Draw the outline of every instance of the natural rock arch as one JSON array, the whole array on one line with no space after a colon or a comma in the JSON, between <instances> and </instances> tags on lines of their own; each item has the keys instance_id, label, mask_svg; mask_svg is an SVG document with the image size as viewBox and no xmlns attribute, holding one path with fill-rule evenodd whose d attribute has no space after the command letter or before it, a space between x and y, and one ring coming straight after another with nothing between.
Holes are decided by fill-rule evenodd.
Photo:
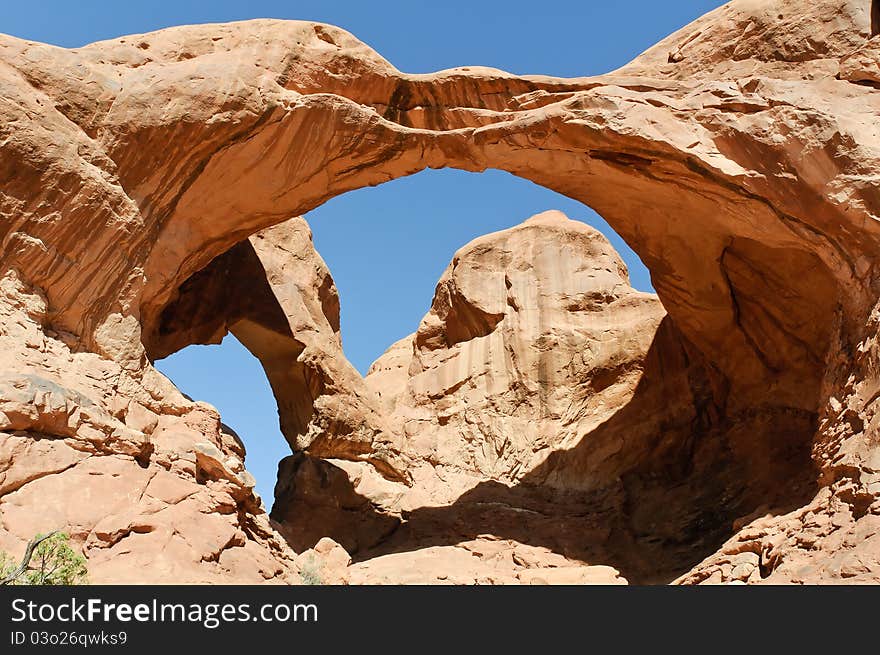
<instances>
[{"instance_id":1,"label":"natural rock arch","mask_svg":"<svg viewBox=\"0 0 880 655\"><path fill-rule=\"evenodd\" d=\"M876 114L877 46L873 33L874 4L864 0L738 2L727 4L668 38L625 67L608 75L568 80L514 76L490 69L465 68L428 75L405 75L342 29L308 23L269 21L178 28L66 50L4 37L0 77L5 98L0 167L3 271L46 299L40 322L76 351L94 352L116 363L138 381L151 374L146 358L165 351L160 336L163 315L191 277L253 233L309 210L337 194L429 168L504 169L596 208L642 258L676 329L712 373L712 415L721 421L762 412L793 412L817 427L815 455L825 481L860 499L872 480L872 406L878 218ZM357 454L374 457L361 436Z\"/></svg>"},{"instance_id":2,"label":"natural rock arch","mask_svg":"<svg viewBox=\"0 0 880 655\"><path fill-rule=\"evenodd\" d=\"M719 372L717 403L732 412L768 404L816 413L832 331L858 331L870 285L857 265L874 244L843 242L852 211L870 212L871 189L859 190L842 205L829 197L827 190L855 173L827 168L828 157L839 167L856 134L843 136L828 105L801 114L785 97L784 79L772 84L755 76L751 85L722 81L735 76L716 50L701 52L700 41L732 24L774 22L753 38L758 57L771 70L782 53L798 44L780 31L779 18L732 4L704 18L710 29L688 28L701 38L675 35L620 72L586 80L520 79L496 72L470 68L433 76L404 76L343 32L328 27L250 24L244 29L279 31L303 43L309 55L287 59L281 76L259 83L275 87L276 97L222 115L187 137L208 153L182 153L189 161L131 162L133 171L190 167L195 173L172 195L152 177L123 183L148 199L151 214L163 216L152 255L145 261L146 283L141 299L141 320L148 352L156 314L186 278L248 232L308 210L334 194L431 167L453 166L471 170L498 167L590 204L620 232L650 268L656 289L678 327ZM802 52L804 58L842 56L870 35L865 13L848 6L837 10L838 22L851 19L847 29L829 33L822 52ZM773 121L795 131L809 151L784 152L766 132ZM167 138L166 131L153 128L131 136L145 157L167 156L149 141ZM682 52L695 51L677 62L656 65L657 51ZM184 43L195 54L207 47L200 28ZM178 89L182 82L164 73L162 83ZM841 93L865 96L842 82ZM768 34L780 41L767 52ZM318 61L332 74L315 72ZM736 35L736 49L748 47Z\"/></svg>"}]
</instances>

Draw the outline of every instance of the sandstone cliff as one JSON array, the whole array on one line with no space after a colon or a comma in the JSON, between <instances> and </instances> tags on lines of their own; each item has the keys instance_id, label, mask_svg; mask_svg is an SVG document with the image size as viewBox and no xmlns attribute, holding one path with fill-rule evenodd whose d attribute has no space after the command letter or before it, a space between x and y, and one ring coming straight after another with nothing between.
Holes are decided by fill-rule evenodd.
<instances>
[{"instance_id":1,"label":"sandstone cliff","mask_svg":"<svg viewBox=\"0 0 880 655\"><path fill-rule=\"evenodd\" d=\"M398 346L371 376L381 399L340 360L319 365L307 354L333 342L332 293L319 282L312 297L293 288L302 268L271 280L271 268L288 266L272 239L253 236L346 191L432 167L500 168L585 202L601 213L645 261L667 316L658 327L631 400L605 422L608 434L558 451L536 466L535 487L601 495L607 476L621 475L619 489L608 496L609 515L623 517L609 537L643 580L660 552L664 577L684 565L682 582L876 580L880 479L877 443L878 225L878 8L871 0L734 0L666 39L617 72L590 78L519 77L478 66L419 76L402 73L348 33L327 25L266 20L168 29L67 50L0 35L0 337L2 341L0 546L15 550L34 529L65 527L87 550L98 579L128 580L145 560L161 561L153 580L284 579L297 565L251 493L239 446L211 409L184 399L149 363L175 349L237 330L263 362L275 390L286 437L310 466L336 456L382 485L419 487L417 458L436 455L442 468L455 457L463 470L480 469L493 484L521 486L537 451L553 434L530 430L512 437L510 456L491 451L505 427L517 423L516 393L530 393L521 411L561 412L551 389L533 396L544 376L527 343L543 330L515 325L495 295L474 303L473 275L450 271L440 298L416 336L406 389L398 393L405 353ZM522 371L508 395L484 376L453 387L486 354L468 350L473 337L494 348L493 330L520 338ZM440 431L441 418L477 393L490 446L460 456L467 433ZM223 269L254 277L263 286L252 302L208 299ZM618 443L613 434L631 421L645 435L640 402L670 411L656 442ZM190 295L203 292L218 317L200 317ZM575 440L591 417L561 417ZM607 543L582 526L571 527L579 543ZM415 426L427 427L422 442L398 439ZM512 276L509 297L529 307ZM87 503L54 503L80 493ZM600 455L579 444L607 444ZM460 362L444 371L445 353ZM565 499L543 499L558 510Z\"/></svg>"}]
</instances>

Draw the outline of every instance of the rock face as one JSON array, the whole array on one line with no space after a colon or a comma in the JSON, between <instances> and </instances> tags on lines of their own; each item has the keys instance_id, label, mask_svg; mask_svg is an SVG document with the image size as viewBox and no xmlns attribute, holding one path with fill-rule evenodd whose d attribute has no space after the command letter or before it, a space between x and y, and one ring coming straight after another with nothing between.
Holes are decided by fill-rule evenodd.
<instances>
[{"instance_id":1,"label":"rock face","mask_svg":"<svg viewBox=\"0 0 880 655\"><path fill-rule=\"evenodd\" d=\"M632 290L623 262L602 234L553 210L531 218L515 228L479 238L458 251L437 286L432 306L416 333L395 343L371 368L364 381L376 398L400 461L406 462L410 485L383 479L369 465L337 459L322 461L301 453L282 461L272 516L289 542L299 551L329 534L357 558L352 581L506 583L570 579L555 571L541 577L543 569L564 568L571 576L605 563L635 582L670 581L729 536L731 523L762 503L784 503L816 489L807 446L782 429L762 453L754 448L753 420L718 428L700 414L710 371L692 358L655 295ZM789 482L780 490L781 475Z\"/></svg>"},{"instance_id":2,"label":"rock face","mask_svg":"<svg viewBox=\"0 0 880 655\"><path fill-rule=\"evenodd\" d=\"M46 329L47 307L45 296L26 286L13 271L1 280L0 359L4 373L0 386L0 524L0 549L18 554L32 535L54 529L65 529L86 553L92 582L257 582L287 579L293 570L292 555L286 543L277 537L259 500L253 493L254 482L243 466L244 450L235 436L224 429L214 408L186 400L164 377L149 369L138 376L111 360L72 348L73 336Z\"/></svg>"},{"instance_id":3,"label":"rock face","mask_svg":"<svg viewBox=\"0 0 880 655\"><path fill-rule=\"evenodd\" d=\"M571 449L626 404L640 377L642 363L665 312L655 296L632 290L624 263L600 232L552 211L530 218L517 228L480 238L458 251L438 284L432 305L415 334L400 341L373 365L365 380L390 414L394 432L402 436L399 448L414 461L443 477L442 470L464 472L505 483L519 482L554 451ZM567 488L589 488L595 485L596 471L547 470L544 475ZM604 451L613 459L624 435L609 435ZM590 464L596 469L615 466L598 457Z\"/></svg>"},{"instance_id":4,"label":"rock face","mask_svg":"<svg viewBox=\"0 0 880 655\"><path fill-rule=\"evenodd\" d=\"M285 434L300 456L280 483L281 496L296 497L295 472L312 468L388 491L419 488L426 455L443 471L469 440L464 402L483 402L479 426L487 448L470 447L455 463L501 487L471 489L472 497L518 494L549 509L591 507L569 539L627 554L627 577L645 580L683 573L682 581L870 581L877 578L876 519L880 514L877 434L878 244L878 7L868 0L734 0L666 39L617 72L590 78L518 77L483 67L408 76L341 29L314 23L266 21L175 28L68 50L0 36L0 317L2 476L0 547L13 550L43 525L65 528L89 551L90 567L100 580L127 580L146 561L161 561L154 581L284 579L298 567L251 493L239 446L210 408L186 400L149 364L152 359L232 330L260 357L275 390ZM543 379L565 380L555 354L538 356L532 338L556 334L528 324L530 300L511 275L508 296L523 312L498 304L498 266L488 277L451 269L408 357L399 344L364 383L334 351L333 294L308 249L283 254L285 236L254 236L345 191L442 166L503 169L590 204L626 239L647 265L668 318L660 320L631 400L575 444L601 412L569 417ZM516 393L527 395L521 414L546 410L549 423L570 428L562 449L542 459L540 448L558 435L533 428L497 439L518 421ZM500 355L467 344L498 348L498 333L518 340L515 372L490 380L479 368ZM660 440L615 440L628 423L649 437L661 416L639 409L661 404L666 404ZM224 280L253 280L254 296L227 301L215 289ZM614 403L617 369L597 397ZM557 319L571 310L544 298ZM88 493L89 503L52 502ZM606 379L597 372L589 382L592 392Z\"/></svg>"},{"instance_id":5,"label":"rock face","mask_svg":"<svg viewBox=\"0 0 880 655\"><path fill-rule=\"evenodd\" d=\"M329 534L361 558L387 540L413 548L424 540L457 542L455 522L497 533L468 514L485 511L484 500L469 501L465 494L489 495L510 512L531 512L545 521L562 520L562 511L527 509L541 494L530 490L524 499L511 499L508 487L519 483L572 493L606 489L637 456L650 452L660 436L659 425L672 415L662 397L641 406L641 421L609 430L596 430L630 401L639 382L647 353L665 313L656 296L632 290L624 263L602 234L554 210L531 218L516 228L482 237L459 250L438 284L432 307L415 334L396 343L373 366L365 380L391 437L391 447L406 464L410 485L383 479L368 465L341 461L325 462L300 453L282 461L273 514L283 534L299 550ZM590 454L550 461L550 454L571 449L590 440ZM424 523L410 515L428 507L448 507L448 516L428 518ZM502 574L483 564L485 570L468 579L492 579ZM639 448L622 448L623 441L640 442ZM406 566L393 557L389 566ZM372 568L361 566L361 578ZM509 540L510 554L518 544ZM496 543L493 554L505 550ZM503 574L516 580L514 570Z\"/></svg>"},{"instance_id":6,"label":"rock face","mask_svg":"<svg viewBox=\"0 0 880 655\"><path fill-rule=\"evenodd\" d=\"M412 481L409 486L380 478L368 465L336 460L323 462L299 453L282 462L273 515L288 540L300 550L328 533L359 558L351 573L352 582L455 583L610 582L621 579L616 570L588 564L612 534L599 509L621 503L619 476L661 441L661 426L675 415L660 396L640 405L641 420L598 430L632 400L664 312L656 296L631 289L625 264L599 231L549 210L514 228L477 239L458 251L438 284L431 308L416 333L395 343L370 369L365 385L375 395ZM602 539L589 539L589 549L575 547L558 528L568 522L577 534L602 533ZM570 520L587 509L588 520ZM588 451L577 451L578 444L589 444ZM552 460L551 454L571 454Z\"/></svg>"}]
</instances>

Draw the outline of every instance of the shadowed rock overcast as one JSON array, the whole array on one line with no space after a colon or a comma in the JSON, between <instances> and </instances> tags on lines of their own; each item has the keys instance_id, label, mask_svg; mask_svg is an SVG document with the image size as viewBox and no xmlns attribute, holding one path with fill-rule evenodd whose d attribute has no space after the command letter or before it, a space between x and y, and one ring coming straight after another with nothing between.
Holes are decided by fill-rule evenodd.
<instances>
[{"instance_id":1,"label":"shadowed rock overcast","mask_svg":"<svg viewBox=\"0 0 880 655\"><path fill-rule=\"evenodd\" d=\"M813 582L877 580L880 510L876 428L877 244L877 6L867 1L737 0L688 25L617 71L593 77L518 76L478 65L430 74L404 74L354 36L330 25L268 20L170 29L66 50L3 36L0 48L2 95L2 330L0 546L16 551L35 530L68 530L99 581L297 581L304 561L319 560L329 582ZM440 167L504 170L595 208L650 269L657 296L633 289L625 263L600 233L555 211L461 245L442 274L425 317L361 376L341 351L339 291L301 216L346 192ZM282 433L294 454L281 460L271 517L255 491L241 442L211 406L185 398L151 363L191 344L216 343L230 332L260 361L275 395Z\"/></svg>"}]
</instances>

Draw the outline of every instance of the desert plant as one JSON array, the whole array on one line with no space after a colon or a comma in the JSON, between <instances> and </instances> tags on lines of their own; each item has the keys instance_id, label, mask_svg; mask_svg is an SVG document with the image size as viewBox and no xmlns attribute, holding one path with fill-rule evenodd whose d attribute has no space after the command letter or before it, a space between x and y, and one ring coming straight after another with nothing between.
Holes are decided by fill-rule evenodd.
<instances>
[{"instance_id":1,"label":"desert plant","mask_svg":"<svg viewBox=\"0 0 880 655\"><path fill-rule=\"evenodd\" d=\"M0 551L0 584L21 585L68 585L85 584L87 580L86 559L70 547L68 534L61 532L53 532L34 537L28 544L21 562L17 564L15 559Z\"/></svg>"},{"instance_id":2,"label":"desert plant","mask_svg":"<svg viewBox=\"0 0 880 655\"><path fill-rule=\"evenodd\" d=\"M314 557L309 557L300 568L300 577L303 585L321 585L325 584L323 578L320 564L316 561Z\"/></svg>"}]
</instances>

